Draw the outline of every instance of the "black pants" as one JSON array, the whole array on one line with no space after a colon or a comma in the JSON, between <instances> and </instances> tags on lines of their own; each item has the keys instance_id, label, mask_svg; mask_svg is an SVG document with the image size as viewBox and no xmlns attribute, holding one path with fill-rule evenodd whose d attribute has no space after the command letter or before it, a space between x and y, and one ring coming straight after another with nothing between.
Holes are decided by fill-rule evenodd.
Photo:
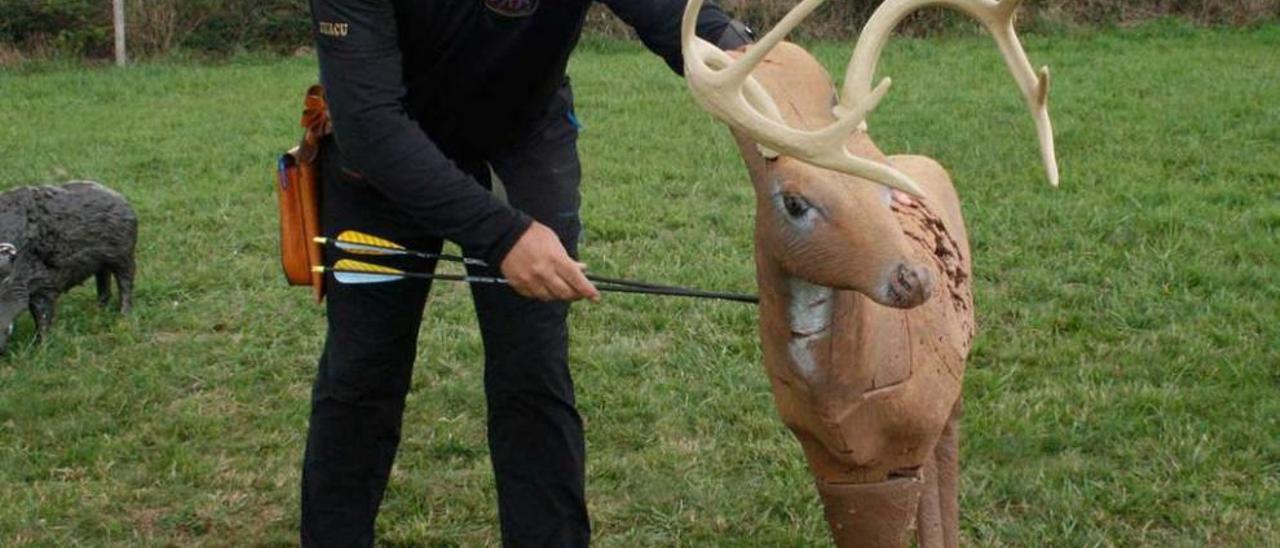
<instances>
[{"instance_id":1,"label":"black pants","mask_svg":"<svg viewBox=\"0 0 1280 548\"><path fill-rule=\"evenodd\" d=\"M402 415L416 353L417 336L430 285L420 280L344 286L330 278L327 300L328 332L314 387L302 482L302 545L307 546L372 546L375 520L401 436ZM587 546L590 530L584 499L584 438L567 361L567 304L539 302L521 297L505 286L474 285L471 289L484 343L488 438L498 494L500 523L504 546ZM503 183L511 204L556 231L572 255L581 229L578 217L580 168L576 148L576 129L562 109L554 119L522 145L488 158L455 158L460 166L488 185L490 166ZM343 169L336 145L327 142L320 159L323 182L323 225L329 237L351 228L392 239L410 247L430 252L441 248L441 239L423 236L375 189ZM389 264L416 271L430 271L436 265L422 259ZM340 252L330 252L329 264Z\"/></svg>"}]
</instances>

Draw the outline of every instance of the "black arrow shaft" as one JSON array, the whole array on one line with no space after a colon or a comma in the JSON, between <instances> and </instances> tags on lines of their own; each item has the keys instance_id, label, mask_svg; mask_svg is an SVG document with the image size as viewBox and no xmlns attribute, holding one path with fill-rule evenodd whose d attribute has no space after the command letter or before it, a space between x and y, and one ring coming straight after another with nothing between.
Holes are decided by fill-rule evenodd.
<instances>
[{"instance_id":1,"label":"black arrow shaft","mask_svg":"<svg viewBox=\"0 0 1280 548\"><path fill-rule=\"evenodd\" d=\"M758 298L753 295L702 291L693 289L663 286L646 286L624 285L601 281L596 287L601 291L621 293L640 294L709 299L758 304ZM396 276L413 279L432 280L478 284L510 285L505 278L481 276L427 273L400 271L394 274L352 269L346 269L327 267L328 272L373 275Z\"/></svg>"},{"instance_id":2,"label":"black arrow shaft","mask_svg":"<svg viewBox=\"0 0 1280 548\"><path fill-rule=\"evenodd\" d=\"M706 291L676 286L656 284L648 282L586 274L587 279L594 282L600 290L623 293L646 294L727 300L736 302L757 303L759 299L753 295ZM461 263L474 266L488 267L487 263L481 259L438 253L431 253L405 248L395 248L360 242L351 242L355 245L367 248L383 250L389 253L408 255L425 259L431 259ZM506 279L480 276L443 275L418 273L405 273L407 277L422 279L476 283L506 283ZM324 239L325 242L341 249L342 240Z\"/></svg>"}]
</instances>

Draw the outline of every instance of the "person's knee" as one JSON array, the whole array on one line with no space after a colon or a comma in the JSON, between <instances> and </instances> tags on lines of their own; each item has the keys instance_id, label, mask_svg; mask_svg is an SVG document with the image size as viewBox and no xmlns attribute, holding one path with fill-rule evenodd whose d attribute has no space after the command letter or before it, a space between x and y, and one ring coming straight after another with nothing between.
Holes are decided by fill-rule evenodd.
<instances>
[{"instance_id":1,"label":"person's knee","mask_svg":"<svg viewBox=\"0 0 1280 548\"><path fill-rule=\"evenodd\" d=\"M583 230L578 208L576 206L568 209L556 212L551 218L541 221L552 229L558 235L566 249L572 256L577 257L577 251Z\"/></svg>"},{"instance_id":2,"label":"person's knee","mask_svg":"<svg viewBox=\"0 0 1280 548\"><path fill-rule=\"evenodd\" d=\"M344 404L357 405L381 405L387 402L399 402L403 400L409 388L415 355L414 343L411 339L406 349L404 343L380 345L375 342L367 344L337 343L331 341L321 364L314 391L316 399L330 399Z\"/></svg>"},{"instance_id":3,"label":"person's knee","mask_svg":"<svg viewBox=\"0 0 1280 548\"><path fill-rule=\"evenodd\" d=\"M571 384L567 378L556 377L518 386L508 383L491 383L488 387L488 414L491 419L523 421L535 419L540 420L548 418L558 421L567 417L573 421L579 420L576 403Z\"/></svg>"}]
</instances>

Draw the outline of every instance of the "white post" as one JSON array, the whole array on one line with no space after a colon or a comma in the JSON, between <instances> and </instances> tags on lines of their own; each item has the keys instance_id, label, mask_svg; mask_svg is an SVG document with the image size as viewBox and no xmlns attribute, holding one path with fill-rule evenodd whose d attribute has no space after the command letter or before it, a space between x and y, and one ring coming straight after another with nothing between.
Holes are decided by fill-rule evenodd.
<instances>
[{"instance_id":1,"label":"white post","mask_svg":"<svg viewBox=\"0 0 1280 548\"><path fill-rule=\"evenodd\" d=\"M113 11L115 42L115 54L117 66L125 66L127 62L125 17L124 0L113 0Z\"/></svg>"}]
</instances>

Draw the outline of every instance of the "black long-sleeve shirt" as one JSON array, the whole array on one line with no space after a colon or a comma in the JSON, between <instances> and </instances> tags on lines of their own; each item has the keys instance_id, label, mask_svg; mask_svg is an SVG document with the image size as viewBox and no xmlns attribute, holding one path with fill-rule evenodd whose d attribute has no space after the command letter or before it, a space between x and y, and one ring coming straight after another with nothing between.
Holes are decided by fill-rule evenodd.
<instances>
[{"instance_id":1,"label":"black long-sleeve shirt","mask_svg":"<svg viewBox=\"0 0 1280 548\"><path fill-rule=\"evenodd\" d=\"M445 150L455 147L486 151L509 145L530 132L534 123L545 117L564 78L569 55L576 44L591 0L311 0L322 82L326 90L334 130L348 167L360 173L377 189L419 222L424 232L454 241L498 265L531 222L526 216L502 203L455 165ZM686 0L601 0L636 31L644 43L678 73L682 70L679 27ZM717 5L709 2L699 15L698 34L712 41L719 40L731 20Z\"/></svg>"}]
</instances>

